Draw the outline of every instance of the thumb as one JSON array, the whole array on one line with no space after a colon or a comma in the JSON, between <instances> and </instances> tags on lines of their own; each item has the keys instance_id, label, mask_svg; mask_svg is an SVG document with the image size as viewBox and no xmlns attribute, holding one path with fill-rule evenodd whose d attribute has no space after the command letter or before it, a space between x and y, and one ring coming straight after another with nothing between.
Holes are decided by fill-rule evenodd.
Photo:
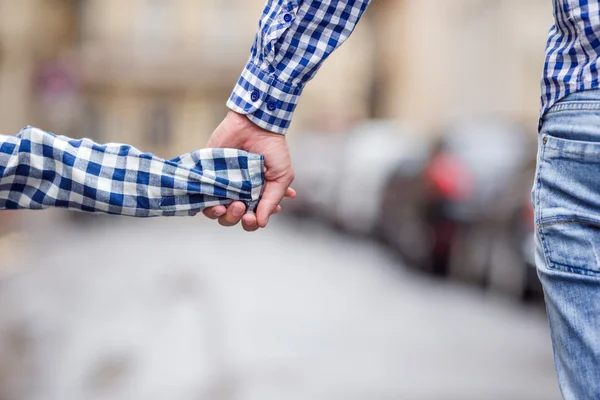
<instances>
[{"instance_id":1,"label":"thumb","mask_svg":"<svg viewBox=\"0 0 600 400\"><path fill-rule=\"evenodd\" d=\"M282 182L274 181L268 181L265 186L261 201L260 201L256 212L258 224L262 229L267 226L270 216L276 211L277 207L284 197L288 189L288 185Z\"/></svg>"}]
</instances>

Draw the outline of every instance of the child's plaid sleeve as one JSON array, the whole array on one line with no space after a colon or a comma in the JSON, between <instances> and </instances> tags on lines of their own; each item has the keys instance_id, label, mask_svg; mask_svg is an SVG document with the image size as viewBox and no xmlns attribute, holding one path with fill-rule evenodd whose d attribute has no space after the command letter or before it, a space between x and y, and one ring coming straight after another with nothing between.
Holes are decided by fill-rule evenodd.
<instances>
[{"instance_id":1,"label":"child's plaid sleeve","mask_svg":"<svg viewBox=\"0 0 600 400\"><path fill-rule=\"evenodd\" d=\"M235 149L205 149L186 154L171 160L164 160L124 144L113 144L99 145L87 139L76 140L46 132L32 127L26 127L16 136L0 136L0 209L39 209L57 207L89 212L141 217L195 215L204 208L239 200L245 202L249 209L255 208L262 193L264 182L264 165L262 156Z\"/></svg>"}]
</instances>

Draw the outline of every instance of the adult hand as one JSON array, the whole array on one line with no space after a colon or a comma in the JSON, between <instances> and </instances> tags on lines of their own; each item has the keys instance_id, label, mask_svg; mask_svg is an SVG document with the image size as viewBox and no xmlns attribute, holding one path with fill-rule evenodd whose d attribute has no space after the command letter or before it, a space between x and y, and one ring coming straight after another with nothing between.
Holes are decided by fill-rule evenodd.
<instances>
[{"instance_id":1,"label":"adult hand","mask_svg":"<svg viewBox=\"0 0 600 400\"><path fill-rule=\"evenodd\" d=\"M213 133L207 145L210 148L235 148L262 155L265 163L265 186L262 198L257 208L256 215L252 212L246 213L245 203L238 201L234 202L227 207L220 205L203 210L204 215L212 219L217 219L222 226L233 226L242 221L243 228L247 231L253 231L267 226L270 216L282 210L279 204L284 197L295 197L295 191L289 187L294 178L294 173L285 136L265 130L253 123L244 115L229 111L226 117Z\"/></svg>"}]
</instances>

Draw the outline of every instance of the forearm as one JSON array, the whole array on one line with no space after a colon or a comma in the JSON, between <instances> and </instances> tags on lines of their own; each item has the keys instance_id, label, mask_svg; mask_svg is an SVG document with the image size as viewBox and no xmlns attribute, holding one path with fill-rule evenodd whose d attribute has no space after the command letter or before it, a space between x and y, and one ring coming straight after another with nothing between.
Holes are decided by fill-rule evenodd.
<instances>
[{"instance_id":1,"label":"forearm","mask_svg":"<svg viewBox=\"0 0 600 400\"><path fill-rule=\"evenodd\" d=\"M292 120L294 111L306 83L311 80L327 57L348 39L369 4L371 0L295 0L284 2L270 0L265 7L251 51L251 56L227 104L234 111L247 115L250 120L265 129L279 133L286 133Z\"/></svg>"},{"instance_id":2,"label":"forearm","mask_svg":"<svg viewBox=\"0 0 600 400\"><path fill-rule=\"evenodd\" d=\"M17 136L0 136L0 209L40 209L56 207L85 211L141 217L181 215L192 215L207 207L220 204L227 204L234 200L241 200L253 208L261 195L263 176L263 157L237 150L219 149L204 149L167 161L147 153L143 153L130 146L117 144L99 145L87 139L75 140L55 135L33 128L26 128Z\"/></svg>"}]
</instances>

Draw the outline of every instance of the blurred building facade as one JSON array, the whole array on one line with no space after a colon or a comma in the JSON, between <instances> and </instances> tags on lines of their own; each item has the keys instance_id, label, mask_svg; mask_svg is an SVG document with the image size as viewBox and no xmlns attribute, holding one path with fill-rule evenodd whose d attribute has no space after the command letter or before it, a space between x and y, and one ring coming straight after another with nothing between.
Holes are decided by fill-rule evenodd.
<instances>
[{"instance_id":1,"label":"blurred building facade","mask_svg":"<svg viewBox=\"0 0 600 400\"><path fill-rule=\"evenodd\" d=\"M377 48L376 59L376 116L392 118L410 122L434 132L456 119L488 117L522 121L535 128L539 107L539 82L547 33L552 23L552 6L549 0L500 0L496 1L476 0L381 0L373 3L370 13L375 26Z\"/></svg>"},{"instance_id":2,"label":"blurred building facade","mask_svg":"<svg viewBox=\"0 0 600 400\"><path fill-rule=\"evenodd\" d=\"M246 16L259 14L261 5L257 2L177 0L87 0L80 4L80 37L78 42L83 104L81 127L97 140L132 143L165 157L173 156L203 146L215 127L225 114L224 104L246 60L256 21Z\"/></svg>"}]
</instances>

